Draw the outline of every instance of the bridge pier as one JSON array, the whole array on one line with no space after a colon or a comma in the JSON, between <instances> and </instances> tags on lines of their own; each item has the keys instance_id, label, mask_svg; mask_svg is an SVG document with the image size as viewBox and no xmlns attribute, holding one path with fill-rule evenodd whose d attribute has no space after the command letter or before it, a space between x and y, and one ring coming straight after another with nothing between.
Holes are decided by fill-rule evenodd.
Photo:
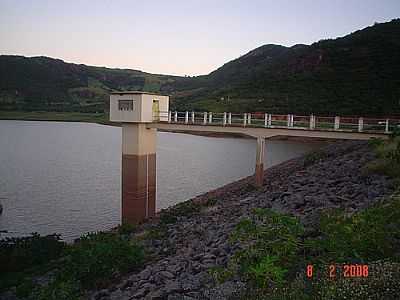
<instances>
[{"instance_id":1,"label":"bridge pier","mask_svg":"<svg viewBox=\"0 0 400 300\"><path fill-rule=\"evenodd\" d=\"M265 138L263 137L258 137L257 140L256 160L255 173L255 185L259 187L263 185L264 170L264 166L263 164L264 160L265 142Z\"/></svg>"},{"instance_id":2,"label":"bridge pier","mask_svg":"<svg viewBox=\"0 0 400 300\"><path fill-rule=\"evenodd\" d=\"M136 123L123 123L122 126L122 223L135 224L155 215L156 201L156 143L157 129L151 128L146 128L146 124Z\"/></svg>"}]
</instances>

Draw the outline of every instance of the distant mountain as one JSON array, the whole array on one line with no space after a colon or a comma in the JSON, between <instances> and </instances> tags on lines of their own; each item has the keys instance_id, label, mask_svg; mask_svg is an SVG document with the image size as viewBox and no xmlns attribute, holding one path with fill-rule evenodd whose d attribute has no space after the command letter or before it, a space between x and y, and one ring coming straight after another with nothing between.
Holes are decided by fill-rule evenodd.
<instances>
[{"instance_id":1,"label":"distant mountain","mask_svg":"<svg viewBox=\"0 0 400 300\"><path fill-rule=\"evenodd\" d=\"M0 60L0 109L44 110L67 111L104 111L108 106L109 91L118 90L134 90L159 91L162 85L175 80L175 76L155 75L135 70L123 69L114 69L66 63L61 60L44 57L36 57L28 58L21 56L11 56L1 55ZM169 93L168 88L164 92Z\"/></svg>"},{"instance_id":2,"label":"distant mountain","mask_svg":"<svg viewBox=\"0 0 400 300\"><path fill-rule=\"evenodd\" d=\"M400 115L400 18L386 23L376 24L341 38L320 41L311 45L297 45L290 47L275 45L265 45L255 49L237 59L231 61L207 75L192 77L183 77L151 74L133 70L111 69L65 63L59 60L42 57L27 58L18 56L0 56L0 109L29 109L93 111L107 109L108 93L112 90L138 90L153 91L171 94L172 108L181 110L242 111L266 111L274 113L322 114L361 115Z\"/></svg>"}]
</instances>

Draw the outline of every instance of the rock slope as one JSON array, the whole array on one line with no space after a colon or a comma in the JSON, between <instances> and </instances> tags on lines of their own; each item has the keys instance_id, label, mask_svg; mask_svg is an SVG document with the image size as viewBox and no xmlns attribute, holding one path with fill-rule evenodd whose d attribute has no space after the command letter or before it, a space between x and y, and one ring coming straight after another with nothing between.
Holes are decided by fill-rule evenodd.
<instances>
[{"instance_id":1,"label":"rock slope","mask_svg":"<svg viewBox=\"0 0 400 300\"><path fill-rule=\"evenodd\" d=\"M251 177L239 181L192 199L189 203L202 208L187 215L178 215L173 221L165 225L161 235L145 240L146 246L152 250L155 259L140 272L127 276L120 282L107 289L91 293L88 298L97 300L116 299L126 300L136 299L227 299L244 287L245 283L236 278L218 286L209 274L209 269L218 266L224 267L233 253L240 248L240 244L231 244L228 239L236 224L251 213L252 209L258 207L271 208L278 211L297 215L306 226L312 226L318 217L320 211L327 208L343 208L351 212L367 207L393 191L392 181L387 177L363 172L363 166L375 157L369 145L365 142L346 141L332 144L315 153L280 164L265 171L264 186L260 189L251 188ZM144 232L157 232L161 226L158 220L142 225L139 235ZM172 208L162 214L173 213L176 208Z\"/></svg>"}]
</instances>

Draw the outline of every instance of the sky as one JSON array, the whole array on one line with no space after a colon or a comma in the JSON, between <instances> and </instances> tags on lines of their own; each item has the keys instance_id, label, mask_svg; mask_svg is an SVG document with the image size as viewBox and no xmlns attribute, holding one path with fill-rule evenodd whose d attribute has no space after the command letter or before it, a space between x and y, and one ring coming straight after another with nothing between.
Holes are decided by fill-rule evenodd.
<instances>
[{"instance_id":1,"label":"sky","mask_svg":"<svg viewBox=\"0 0 400 300\"><path fill-rule=\"evenodd\" d=\"M383 22L400 17L400 0L257 0L226 0L177 1L139 0L0 0L0 54L32 56L46 56L62 59L67 62L80 63L89 65L135 69L158 74L187 75L191 76L207 74L228 62L264 44L276 44L290 46L301 43L310 44L321 39L340 37L378 22Z\"/></svg>"}]
</instances>

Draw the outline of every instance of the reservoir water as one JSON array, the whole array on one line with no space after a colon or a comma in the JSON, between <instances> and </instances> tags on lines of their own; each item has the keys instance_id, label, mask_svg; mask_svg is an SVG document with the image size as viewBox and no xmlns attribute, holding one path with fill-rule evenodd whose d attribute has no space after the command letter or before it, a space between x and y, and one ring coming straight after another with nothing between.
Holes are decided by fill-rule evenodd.
<instances>
[{"instance_id":1,"label":"reservoir water","mask_svg":"<svg viewBox=\"0 0 400 300\"><path fill-rule=\"evenodd\" d=\"M121 128L95 124L58 122L12 121L0 120L0 202L3 206L3 213L0 217L0 231L9 231L1 236L18 236L36 232L43 234L60 233L64 239L69 241L87 232L110 229L120 223L121 153ZM162 209L254 173L256 141L251 139L206 137L174 133L159 132L157 143L157 210ZM313 143L267 140L264 166L269 167L302 154L321 145Z\"/></svg>"}]
</instances>

